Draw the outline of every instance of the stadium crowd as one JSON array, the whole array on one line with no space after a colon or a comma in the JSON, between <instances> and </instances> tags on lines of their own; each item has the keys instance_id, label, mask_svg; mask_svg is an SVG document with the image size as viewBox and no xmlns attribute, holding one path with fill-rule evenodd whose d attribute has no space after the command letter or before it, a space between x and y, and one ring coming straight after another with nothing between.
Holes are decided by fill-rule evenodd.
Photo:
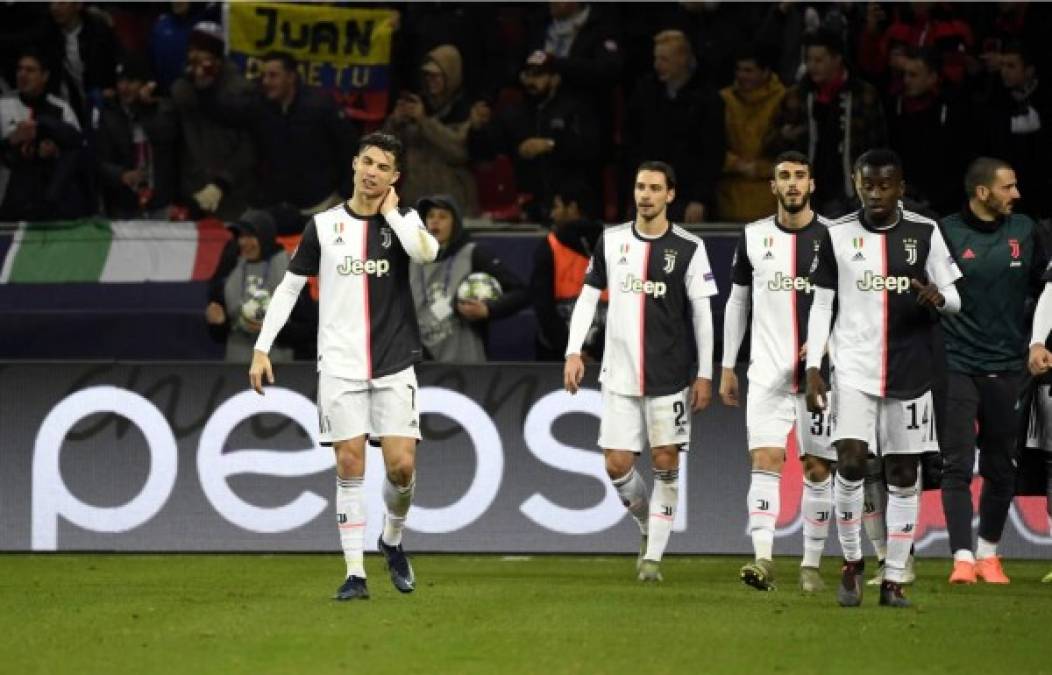
<instances>
[{"instance_id":1,"label":"stadium crowd","mask_svg":"<svg viewBox=\"0 0 1052 675\"><path fill-rule=\"evenodd\" d=\"M625 217L630 206L629 173L643 158L669 161L683 179L673 218L685 222L749 222L775 206L767 185L772 157L786 149L804 150L817 165L820 212L835 218L854 205L845 169L867 148L888 146L904 157L909 203L925 214L946 215L962 203L960 177L970 158L1001 157L1018 169L1025 213L1049 217L1052 172L1041 158L1048 148L1050 100L1040 78L1049 61L1039 39L1052 24L1052 11L1039 3L628 3L615 5L562 2L535 5L394 3L378 5L397 9L386 120L365 122L317 89L297 81L296 62L282 53L267 55L252 82L227 59L222 7L216 3L78 3L10 3L0 8L0 83L4 136L1 220L66 218L102 213L115 218L217 215L230 221L248 207L279 209L278 231L302 229L302 218L348 195L347 158L355 138L381 124L409 146L409 164L401 185L406 201L441 192L454 198L468 219L482 214L547 223L555 188L570 177L585 183L588 212L609 222Z\"/></svg>"}]
</instances>

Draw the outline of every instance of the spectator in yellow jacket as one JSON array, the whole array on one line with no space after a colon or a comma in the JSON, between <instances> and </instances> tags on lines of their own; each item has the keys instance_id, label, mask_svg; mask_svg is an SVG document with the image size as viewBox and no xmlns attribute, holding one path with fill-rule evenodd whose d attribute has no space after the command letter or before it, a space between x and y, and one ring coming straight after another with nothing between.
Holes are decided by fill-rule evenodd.
<instances>
[{"instance_id":1,"label":"spectator in yellow jacket","mask_svg":"<svg viewBox=\"0 0 1052 675\"><path fill-rule=\"evenodd\" d=\"M773 159L764 153L763 139L780 107L786 91L777 74L773 73L769 59L759 47L746 46L736 56L735 80L731 85L721 90L720 95L724 101L727 149L717 193L718 216L720 220L734 222L749 222L770 214L775 208L775 198L770 187Z\"/></svg>"}]
</instances>

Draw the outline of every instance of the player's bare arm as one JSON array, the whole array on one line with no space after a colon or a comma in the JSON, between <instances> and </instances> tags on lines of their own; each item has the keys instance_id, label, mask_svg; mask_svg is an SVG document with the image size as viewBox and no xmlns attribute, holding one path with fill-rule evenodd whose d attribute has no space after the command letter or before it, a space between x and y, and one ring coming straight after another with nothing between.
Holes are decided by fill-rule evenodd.
<instances>
[{"instance_id":1,"label":"player's bare arm","mask_svg":"<svg viewBox=\"0 0 1052 675\"><path fill-rule=\"evenodd\" d=\"M254 350L252 360L249 371L249 378L251 387L260 395L265 395L263 388L263 380L266 379L267 384L273 385L275 381L272 365L270 360L268 354L258 350Z\"/></svg>"},{"instance_id":2,"label":"player's bare arm","mask_svg":"<svg viewBox=\"0 0 1052 675\"><path fill-rule=\"evenodd\" d=\"M808 368L806 372L806 398L808 411L814 413L825 412L827 405L827 398L828 388L818 368Z\"/></svg>"},{"instance_id":3,"label":"player's bare arm","mask_svg":"<svg viewBox=\"0 0 1052 675\"><path fill-rule=\"evenodd\" d=\"M739 384L736 372L730 368L721 368L721 379L719 389L719 393L722 403L727 406L734 407L738 407L740 403L739 392Z\"/></svg>"},{"instance_id":4,"label":"player's bare arm","mask_svg":"<svg viewBox=\"0 0 1052 675\"><path fill-rule=\"evenodd\" d=\"M569 393L574 394L578 392L584 373L584 363L579 353L567 355L564 367L564 387Z\"/></svg>"},{"instance_id":5,"label":"player's bare arm","mask_svg":"<svg viewBox=\"0 0 1052 675\"><path fill-rule=\"evenodd\" d=\"M698 412L708 407L712 399L712 384L711 379L705 378L696 378L691 387L691 409L692 413Z\"/></svg>"}]
</instances>

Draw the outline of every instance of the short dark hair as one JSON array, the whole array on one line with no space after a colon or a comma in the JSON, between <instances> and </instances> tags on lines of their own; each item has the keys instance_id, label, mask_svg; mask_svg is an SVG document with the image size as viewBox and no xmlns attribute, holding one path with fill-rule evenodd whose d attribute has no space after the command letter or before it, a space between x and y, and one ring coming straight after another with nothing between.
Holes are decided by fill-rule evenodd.
<instances>
[{"instance_id":1,"label":"short dark hair","mask_svg":"<svg viewBox=\"0 0 1052 675\"><path fill-rule=\"evenodd\" d=\"M1000 159L989 157L979 157L970 163L965 173L964 180L965 193L969 198L975 195L978 187L983 186L989 187L995 180L997 171L1004 169L1012 169L1011 165Z\"/></svg>"},{"instance_id":2,"label":"short dark hair","mask_svg":"<svg viewBox=\"0 0 1052 675\"><path fill-rule=\"evenodd\" d=\"M675 189L676 185L676 178L675 171L671 165L662 161L651 160L642 162L636 170L635 175L637 177L641 171L653 171L662 173L665 177L666 181L666 187L670 190Z\"/></svg>"},{"instance_id":3,"label":"short dark hair","mask_svg":"<svg viewBox=\"0 0 1052 675\"><path fill-rule=\"evenodd\" d=\"M362 137L359 141L357 154L361 154L367 147L376 147L385 152L389 153L393 156L396 170L401 166L402 160L404 153L404 146L401 140L397 136L379 131L370 133Z\"/></svg>"},{"instance_id":4,"label":"short dark hair","mask_svg":"<svg viewBox=\"0 0 1052 675\"><path fill-rule=\"evenodd\" d=\"M737 49L734 56L736 64L746 61L752 61L758 66L763 69L773 70L776 63L776 59L773 53L773 49L770 45L754 42L744 44Z\"/></svg>"},{"instance_id":5,"label":"short dark hair","mask_svg":"<svg viewBox=\"0 0 1052 675\"><path fill-rule=\"evenodd\" d=\"M772 168L780 164L786 162L805 165L808 169L809 175L814 171L810 160L804 153L793 150L781 152L775 159Z\"/></svg>"},{"instance_id":6,"label":"short dark hair","mask_svg":"<svg viewBox=\"0 0 1052 675\"><path fill-rule=\"evenodd\" d=\"M265 53L260 60L265 63L271 61L279 61L286 71L297 72L298 61L292 55L287 52L276 50L272 50Z\"/></svg>"},{"instance_id":7,"label":"short dark hair","mask_svg":"<svg viewBox=\"0 0 1052 675\"><path fill-rule=\"evenodd\" d=\"M1012 39L1005 44L1001 51L1001 55L1016 54L1021 58L1024 66L1032 66L1036 65L1033 52L1022 40L1016 39Z\"/></svg>"},{"instance_id":8,"label":"short dark hair","mask_svg":"<svg viewBox=\"0 0 1052 675\"><path fill-rule=\"evenodd\" d=\"M821 28L815 31L805 33L802 39L802 45L805 50L810 47L823 47L827 49L831 55L843 56L844 50L843 41L837 33L827 28Z\"/></svg>"},{"instance_id":9,"label":"short dark hair","mask_svg":"<svg viewBox=\"0 0 1052 675\"><path fill-rule=\"evenodd\" d=\"M877 148L866 151L858 157L853 166L853 173L857 173L865 166L877 168L890 166L895 168L901 173L903 169L902 161L898 154L891 149L883 148Z\"/></svg>"},{"instance_id":10,"label":"short dark hair","mask_svg":"<svg viewBox=\"0 0 1052 675\"><path fill-rule=\"evenodd\" d=\"M939 74L942 67L942 59L940 54L936 51L930 48L920 47L907 47L905 54L905 58L911 60L917 60L923 62L928 70L932 73Z\"/></svg>"},{"instance_id":11,"label":"short dark hair","mask_svg":"<svg viewBox=\"0 0 1052 675\"><path fill-rule=\"evenodd\" d=\"M42 70L51 73L51 65L48 59L45 58L41 50L33 46L28 46L19 51L16 63L24 58L31 58L37 62Z\"/></svg>"},{"instance_id":12,"label":"short dark hair","mask_svg":"<svg viewBox=\"0 0 1052 675\"><path fill-rule=\"evenodd\" d=\"M587 213L591 200L592 191L582 178L573 177L564 180L554 187L552 195L553 199L557 196L564 205L576 204L583 215Z\"/></svg>"}]
</instances>

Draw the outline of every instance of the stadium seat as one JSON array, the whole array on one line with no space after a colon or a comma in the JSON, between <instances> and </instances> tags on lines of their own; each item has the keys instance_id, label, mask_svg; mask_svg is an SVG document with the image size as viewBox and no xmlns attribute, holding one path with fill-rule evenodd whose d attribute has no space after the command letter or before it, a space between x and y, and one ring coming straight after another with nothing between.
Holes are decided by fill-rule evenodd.
<instances>
[{"instance_id":1,"label":"stadium seat","mask_svg":"<svg viewBox=\"0 0 1052 675\"><path fill-rule=\"evenodd\" d=\"M484 216L499 221L519 221L522 216L521 200L517 190L513 164L507 155L498 155L494 160L478 162L472 167L478 190L480 207Z\"/></svg>"}]
</instances>

